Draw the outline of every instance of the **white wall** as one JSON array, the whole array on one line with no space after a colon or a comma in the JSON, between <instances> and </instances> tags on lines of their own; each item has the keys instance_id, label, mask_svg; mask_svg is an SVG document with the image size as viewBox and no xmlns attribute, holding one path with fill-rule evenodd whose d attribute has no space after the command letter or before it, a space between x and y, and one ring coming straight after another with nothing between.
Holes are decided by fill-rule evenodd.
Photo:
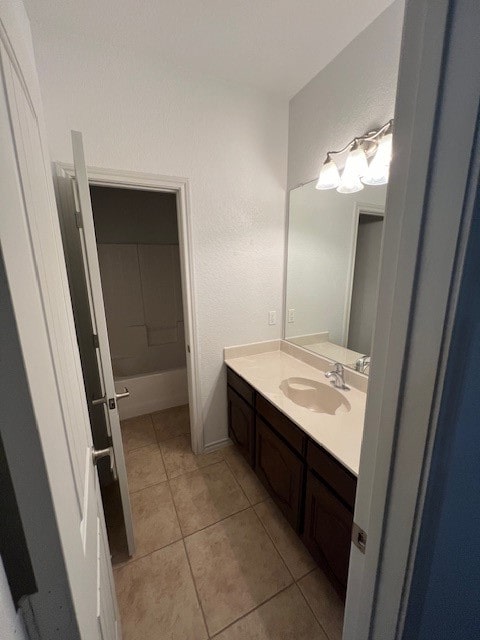
<instances>
[{"instance_id":1,"label":"white wall","mask_svg":"<svg viewBox=\"0 0 480 640\"><path fill-rule=\"evenodd\" d=\"M354 252L354 233L357 222L356 213L357 204L385 207L386 186L368 187L354 194L340 194L333 190L316 190L315 181L290 191L287 275L286 315L292 307L295 311L295 323L285 323L287 337L318 333L329 330L329 341L345 346L346 311L351 292L351 280Z\"/></svg>"},{"instance_id":2,"label":"white wall","mask_svg":"<svg viewBox=\"0 0 480 640\"><path fill-rule=\"evenodd\" d=\"M289 189L311 180L317 176L327 151L341 148L350 140L376 126L384 124L393 116L396 88L404 7L404 0L397 0L360 34L328 65L291 99L289 123L288 178Z\"/></svg>"},{"instance_id":3,"label":"white wall","mask_svg":"<svg viewBox=\"0 0 480 640\"><path fill-rule=\"evenodd\" d=\"M69 130L73 128L83 131L88 165L186 177L190 180L191 212L193 221L194 261L201 379L206 445L226 437L226 399L225 376L222 364L222 348L227 345L277 338L281 335L281 322L288 103L253 89L187 73L163 69L157 60L152 59L71 36L56 40L37 31L34 23L32 27L52 160L71 161ZM268 326L268 310L277 310L277 326Z\"/></svg>"}]
</instances>

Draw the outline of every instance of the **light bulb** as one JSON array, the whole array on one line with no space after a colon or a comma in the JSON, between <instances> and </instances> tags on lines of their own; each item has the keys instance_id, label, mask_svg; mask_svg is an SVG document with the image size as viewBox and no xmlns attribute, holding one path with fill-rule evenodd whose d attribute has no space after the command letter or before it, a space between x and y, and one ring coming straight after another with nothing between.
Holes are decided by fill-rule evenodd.
<instances>
[{"instance_id":1,"label":"light bulb","mask_svg":"<svg viewBox=\"0 0 480 640\"><path fill-rule=\"evenodd\" d=\"M341 177L341 182L336 191L343 194L349 194L357 192L363 189L364 187L358 176L354 173L347 171L347 165L346 165Z\"/></svg>"},{"instance_id":2,"label":"light bulb","mask_svg":"<svg viewBox=\"0 0 480 640\"><path fill-rule=\"evenodd\" d=\"M380 161L377 161L376 155L371 162L368 171L366 175L361 178L362 181L365 185L376 186L382 185L388 183L389 175L389 166L384 164Z\"/></svg>"},{"instance_id":3,"label":"light bulb","mask_svg":"<svg viewBox=\"0 0 480 640\"><path fill-rule=\"evenodd\" d=\"M354 193L363 189L364 187L359 176L368 170L368 164L364 152L358 147L356 142L354 148L349 153L347 157L344 169L342 173L340 184L337 189L337 192L345 194ZM361 155L356 152L361 151L365 160L366 170L361 159Z\"/></svg>"},{"instance_id":4,"label":"light bulb","mask_svg":"<svg viewBox=\"0 0 480 640\"><path fill-rule=\"evenodd\" d=\"M354 145L348 155L345 166L345 170L360 177L364 176L368 171L368 163L366 155L363 149L359 145L356 141Z\"/></svg>"},{"instance_id":5,"label":"light bulb","mask_svg":"<svg viewBox=\"0 0 480 640\"><path fill-rule=\"evenodd\" d=\"M386 184L389 178L389 171L392 154L392 133L388 133L380 139L377 149L366 174L362 178L362 182L367 185L376 186Z\"/></svg>"},{"instance_id":6,"label":"light bulb","mask_svg":"<svg viewBox=\"0 0 480 640\"><path fill-rule=\"evenodd\" d=\"M340 177L338 169L335 163L328 154L326 159L322 166L317 184L316 185L316 189L322 190L333 189L337 187L340 183Z\"/></svg>"},{"instance_id":7,"label":"light bulb","mask_svg":"<svg viewBox=\"0 0 480 640\"><path fill-rule=\"evenodd\" d=\"M387 166L389 166L391 161L392 155L392 133L387 133L379 141L377 150L375 155L375 159Z\"/></svg>"}]
</instances>

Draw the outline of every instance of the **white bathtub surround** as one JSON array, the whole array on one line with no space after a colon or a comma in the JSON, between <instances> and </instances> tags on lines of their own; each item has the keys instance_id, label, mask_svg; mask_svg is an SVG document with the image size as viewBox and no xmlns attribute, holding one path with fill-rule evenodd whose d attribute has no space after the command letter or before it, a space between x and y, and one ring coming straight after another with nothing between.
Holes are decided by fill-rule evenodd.
<instances>
[{"instance_id":1,"label":"white bathtub surround","mask_svg":"<svg viewBox=\"0 0 480 640\"><path fill-rule=\"evenodd\" d=\"M189 403L188 395L187 376L186 368L177 369L157 372L129 377L115 377L115 385L118 393L125 387L129 388L130 396L119 401L118 406L120 418L125 419Z\"/></svg>"},{"instance_id":2,"label":"white bathtub surround","mask_svg":"<svg viewBox=\"0 0 480 640\"><path fill-rule=\"evenodd\" d=\"M324 373L332 368L332 362L285 341L271 341L271 350L266 349L267 342L224 349L225 363L281 411L319 444L328 451L353 473L358 475L361 446L362 442L366 396L366 376L346 370L346 380L351 389L341 392L350 406L349 412L338 412L334 415L314 412L295 403L284 395L280 387L283 381L289 378L303 378L328 385ZM278 348L276 342L281 342Z\"/></svg>"}]
</instances>

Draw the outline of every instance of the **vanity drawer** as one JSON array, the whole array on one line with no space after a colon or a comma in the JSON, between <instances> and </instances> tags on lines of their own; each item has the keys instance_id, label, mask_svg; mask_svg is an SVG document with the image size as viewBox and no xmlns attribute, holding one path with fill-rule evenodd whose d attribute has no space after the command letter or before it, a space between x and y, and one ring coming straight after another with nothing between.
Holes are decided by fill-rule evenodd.
<instances>
[{"instance_id":1,"label":"vanity drawer","mask_svg":"<svg viewBox=\"0 0 480 640\"><path fill-rule=\"evenodd\" d=\"M309 440L307 454L307 464L318 476L324 480L349 507L353 512L355 501L357 480L355 476L349 472L346 468L323 449L311 440Z\"/></svg>"},{"instance_id":2,"label":"vanity drawer","mask_svg":"<svg viewBox=\"0 0 480 640\"><path fill-rule=\"evenodd\" d=\"M254 406L255 392L253 388L242 378L232 370L227 367L227 382L237 393L239 395L247 402L252 406Z\"/></svg>"},{"instance_id":3,"label":"vanity drawer","mask_svg":"<svg viewBox=\"0 0 480 640\"><path fill-rule=\"evenodd\" d=\"M256 410L286 441L291 447L304 457L306 449L307 437L305 433L300 429L288 418L261 395L257 393L256 404Z\"/></svg>"}]
</instances>

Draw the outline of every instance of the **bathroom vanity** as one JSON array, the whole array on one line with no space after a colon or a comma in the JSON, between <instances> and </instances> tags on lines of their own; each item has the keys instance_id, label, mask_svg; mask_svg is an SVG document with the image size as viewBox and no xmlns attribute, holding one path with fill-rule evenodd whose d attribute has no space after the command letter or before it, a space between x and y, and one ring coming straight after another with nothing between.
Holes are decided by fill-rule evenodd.
<instances>
[{"instance_id":1,"label":"bathroom vanity","mask_svg":"<svg viewBox=\"0 0 480 640\"><path fill-rule=\"evenodd\" d=\"M352 525L365 405L365 392L351 385L352 373L348 379L350 390L340 391L333 388L324 377L332 363L318 357L317 368L292 355L296 348L282 341L274 341L271 349L262 353L242 352L240 348L226 349L229 436L251 466L276 503L342 597L346 591ZM262 349L269 349L269 343L264 343ZM360 385L365 381L359 376Z\"/></svg>"}]
</instances>

